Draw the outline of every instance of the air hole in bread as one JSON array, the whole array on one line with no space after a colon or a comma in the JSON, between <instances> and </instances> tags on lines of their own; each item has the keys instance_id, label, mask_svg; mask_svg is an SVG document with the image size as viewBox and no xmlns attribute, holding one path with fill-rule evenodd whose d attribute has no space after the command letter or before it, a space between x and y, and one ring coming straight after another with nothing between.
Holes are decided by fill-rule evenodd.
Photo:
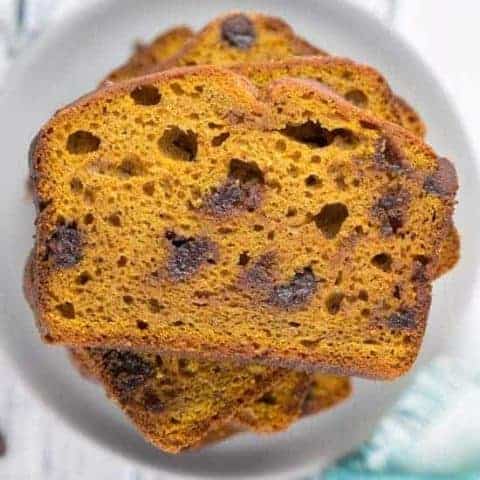
<instances>
[{"instance_id":1,"label":"air hole in bread","mask_svg":"<svg viewBox=\"0 0 480 480\"><path fill-rule=\"evenodd\" d=\"M332 315L333 315L337 314L340 310L343 301L345 297L344 293L339 292L335 292L331 294L327 297L326 303L326 307L328 312Z\"/></svg>"},{"instance_id":2,"label":"air hole in bread","mask_svg":"<svg viewBox=\"0 0 480 480\"><path fill-rule=\"evenodd\" d=\"M182 130L181 128L174 126L169 126L164 132L158 143L160 150L168 157L174 160L189 161L195 161L196 159L198 146L197 138L197 134L190 130Z\"/></svg>"},{"instance_id":3,"label":"air hole in bread","mask_svg":"<svg viewBox=\"0 0 480 480\"><path fill-rule=\"evenodd\" d=\"M75 177L71 179L70 186L72 192L77 193L77 194L82 192L83 188L83 184L81 180L79 178Z\"/></svg>"},{"instance_id":4,"label":"air hole in bread","mask_svg":"<svg viewBox=\"0 0 480 480\"><path fill-rule=\"evenodd\" d=\"M101 142L100 138L88 131L78 130L68 136L67 143L66 147L69 153L77 155L89 153L98 150Z\"/></svg>"},{"instance_id":5,"label":"air hole in bread","mask_svg":"<svg viewBox=\"0 0 480 480\"><path fill-rule=\"evenodd\" d=\"M148 182L143 185L142 188L143 192L147 195L149 196L153 196L155 191L155 185L153 181L152 182Z\"/></svg>"},{"instance_id":6,"label":"air hole in bread","mask_svg":"<svg viewBox=\"0 0 480 480\"><path fill-rule=\"evenodd\" d=\"M84 217L84 221L85 225L89 225L93 223L94 221L94 215L91 213L87 213Z\"/></svg>"},{"instance_id":7,"label":"air hole in bread","mask_svg":"<svg viewBox=\"0 0 480 480\"><path fill-rule=\"evenodd\" d=\"M392 258L389 254L385 253L381 253L374 256L371 260L372 265L384 271L385 272L391 272Z\"/></svg>"},{"instance_id":8,"label":"air hole in bread","mask_svg":"<svg viewBox=\"0 0 480 480\"><path fill-rule=\"evenodd\" d=\"M130 305L134 303L134 298L132 296L128 295L124 295L122 298L125 304Z\"/></svg>"},{"instance_id":9,"label":"air hole in bread","mask_svg":"<svg viewBox=\"0 0 480 480\"><path fill-rule=\"evenodd\" d=\"M368 105L368 98L366 94L361 90L357 89L355 89L348 91L345 95L345 99L347 100L356 106L362 108L366 108Z\"/></svg>"},{"instance_id":10,"label":"air hole in bread","mask_svg":"<svg viewBox=\"0 0 480 480\"><path fill-rule=\"evenodd\" d=\"M300 344L307 348L314 348L318 345L319 341L320 340L314 339L301 339L300 342Z\"/></svg>"},{"instance_id":11,"label":"air hole in bread","mask_svg":"<svg viewBox=\"0 0 480 480\"><path fill-rule=\"evenodd\" d=\"M322 182L318 176L314 174L310 174L310 175L306 177L305 181L305 185L308 187L320 187L322 186Z\"/></svg>"},{"instance_id":12,"label":"air hole in bread","mask_svg":"<svg viewBox=\"0 0 480 480\"><path fill-rule=\"evenodd\" d=\"M117 265L118 267L122 267L126 266L128 261L127 257L126 257L122 255L122 257L121 255L117 261Z\"/></svg>"},{"instance_id":13,"label":"air hole in bread","mask_svg":"<svg viewBox=\"0 0 480 480\"><path fill-rule=\"evenodd\" d=\"M247 265L251 258L246 250L239 255L238 265L243 266Z\"/></svg>"},{"instance_id":14,"label":"air hole in bread","mask_svg":"<svg viewBox=\"0 0 480 480\"><path fill-rule=\"evenodd\" d=\"M341 148L350 149L354 148L359 144L359 139L351 130L347 129L340 128L332 131L331 133L334 138L334 143Z\"/></svg>"},{"instance_id":15,"label":"air hole in bread","mask_svg":"<svg viewBox=\"0 0 480 480\"><path fill-rule=\"evenodd\" d=\"M108 223L113 226L116 227L121 227L122 224L121 221L120 215L116 213L109 215L107 218Z\"/></svg>"},{"instance_id":16,"label":"air hole in bread","mask_svg":"<svg viewBox=\"0 0 480 480\"><path fill-rule=\"evenodd\" d=\"M290 138L296 141L307 144L312 147L317 148L325 147L329 145L333 142L334 138L331 131L322 127L320 123L309 120L302 124L297 125L293 124L288 124L285 128L281 130L281 133Z\"/></svg>"},{"instance_id":17,"label":"air hole in bread","mask_svg":"<svg viewBox=\"0 0 480 480\"><path fill-rule=\"evenodd\" d=\"M77 277L76 282L76 283L80 285L84 285L88 283L93 278L91 274L88 272L83 272Z\"/></svg>"},{"instance_id":18,"label":"air hole in bread","mask_svg":"<svg viewBox=\"0 0 480 480\"><path fill-rule=\"evenodd\" d=\"M159 313L164 307L158 300L154 298L150 298L148 301L148 305L151 312L154 313Z\"/></svg>"},{"instance_id":19,"label":"air hole in bread","mask_svg":"<svg viewBox=\"0 0 480 480\"><path fill-rule=\"evenodd\" d=\"M211 143L213 147L217 147L221 145L229 138L230 134L229 132L224 132L216 136L212 139Z\"/></svg>"},{"instance_id":20,"label":"air hole in bread","mask_svg":"<svg viewBox=\"0 0 480 480\"><path fill-rule=\"evenodd\" d=\"M285 215L287 216L285 217L293 217L297 215L297 209L295 207L289 206L291 207L288 207Z\"/></svg>"},{"instance_id":21,"label":"air hole in bread","mask_svg":"<svg viewBox=\"0 0 480 480\"><path fill-rule=\"evenodd\" d=\"M262 403L269 405L275 405L277 404L277 400L275 396L270 392L268 392L262 396L259 400Z\"/></svg>"},{"instance_id":22,"label":"air hole in bread","mask_svg":"<svg viewBox=\"0 0 480 480\"><path fill-rule=\"evenodd\" d=\"M137 320L136 324L138 329L143 330L149 329L148 328L149 324L146 322L141 320Z\"/></svg>"},{"instance_id":23,"label":"air hole in bread","mask_svg":"<svg viewBox=\"0 0 480 480\"><path fill-rule=\"evenodd\" d=\"M345 177L344 175L338 175L335 179L335 181L336 185L339 190L344 191L348 189L348 185L346 184Z\"/></svg>"},{"instance_id":24,"label":"air hole in bread","mask_svg":"<svg viewBox=\"0 0 480 480\"><path fill-rule=\"evenodd\" d=\"M326 238L331 239L335 237L339 232L342 226L342 225L349 215L347 207L342 203L331 203L333 204L328 204L322 207L320 213L313 217L316 225L322 232Z\"/></svg>"},{"instance_id":25,"label":"air hole in bread","mask_svg":"<svg viewBox=\"0 0 480 480\"><path fill-rule=\"evenodd\" d=\"M282 153L286 151L286 142L283 140L278 140L275 144L275 148L277 151Z\"/></svg>"},{"instance_id":26,"label":"air hole in bread","mask_svg":"<svg viewBox=\"0 0 480 480\"><path fill-rule=\"evenodd\" d=\"M368 301L369 297L368 292L365 290L360 290L358 294L359 301L360 300L365 302Z\"/></svg>"},{"instance_id":27,"label":"air hole in bread","mask_svg":"<svg viewBox=\"0 0 480 480\"><path fill-rule=\"evenodd\" d=\"M145 174L145 168L139 156L134 154L129 154L123 158L118 168L118 172L121 177L130 178L128 177L140 176Z\"/></svg>"},{"instance_id":28,"label":"air hole in bread","mask_svg":"<svg viewBox=\"0 0 480 480\"><path fill-rule=\"evenodd\" d=\"M151 85L143 85L135 88L130 94L130 95L133 100L137 105L150 106L155 105L159 103L161 99L161 95L159 91L155 86Z\"/></svg>"},{"instance_id":29,"label":"air hole in bread","mask_svg":"<svg viewBox=\"0 0 480 480\"><path fill-rule=\"evenodd\" d=\"M176 94L176 95L181 96L185 94L185 91L179 83L175 82L170 85L171 90Z\"/></svg>"},{"instance_id":30,"label":"air hole in bread","mask_svg":"<svg viewBox=\"0 0 480 480\"><path fill-rule=\"evenodd\" d=\"M69 302L65 302L56 306L57 309L64 318L69 319L74 319L75 317L75 309L73 303Z\"/></svg>"},{"instance_id":31,"label":"air hole in bread","mask_svg":"<svg viewBox=\"0 0 480 480\"><path fill-rule=\"evenodd\" d=\"M86 203L91 205L92 204L95 202L95 194L93 190L89 188L86 188L83 196Z\"/></svg>"},{"instance_id":32,"label":"air hole in bread","mask_svg":"<svg viewBox=\"0 0 480 480\"><path fill-rule=\"evenodd\" d=\"M228 176L236 179L243 183L248 183L252 182L255 183L264 184L265 182L264 175L256 162L251 162L245 161L238 159L231 159L229 167L229 172Z\"/></svg>"}]
</instances>

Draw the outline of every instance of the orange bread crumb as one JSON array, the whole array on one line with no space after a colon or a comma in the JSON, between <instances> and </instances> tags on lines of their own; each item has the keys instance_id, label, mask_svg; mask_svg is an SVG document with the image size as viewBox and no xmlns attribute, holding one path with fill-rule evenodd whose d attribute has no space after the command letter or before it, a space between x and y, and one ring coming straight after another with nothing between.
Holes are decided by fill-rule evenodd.
<instances>
[{"instance_id":1,"label":"orange bread crumb","mask_svg":"<svg viewBox=\"0 0 480 480\"><path fill-rule=\"evenodd\" d=\"M34 261L38 276L33 289L38 320L47 341L73 345L123 345L219 359L232 358L382 378L394 378L409 369L419 349L430 301L430 285L438 258L438 247L450 224L456 188L455 172L449 162L438 158L426 145L400 128L384 123L353 107L314 82L283 79L259 91L243 77L211 66L162 73L98 91L61 111L42 130L31 158L39 213Z\"/></svg>"},{"instance_id":2,"label":"orange bread crumb","mask_svg":"<svg viewBox=\"0 0 480 480\"><path fill-rule=\"evenodd\" d=\"M347 398L350 392L348 379L338 379L325 375L316 374L312 376L298 372L280 372L280 379L275 381L271 390L267 392L264 384L251 383L260 372L264 372L264 367L239 367L232 369L214 365L209 362L196 362L183 359L166 358L142 353L81 349L71 351L74 364L85 374L103 384L109 394L122 408L140 431L147 433L147 438L158 447L174 452L187 448L196 448L225 438L246 429L257 432L268 433L286 429L302 414L312 414L338 403ZM219 413L224 398L238 395L237 387L245 382L253 392L237 400L230 412L225 409ZM220 380L226 375L234 388L225 388ZM209 379L208 370L211 366L213 375ZM170 426L172 416L177 420ZM209 403L209 397L214 399L214 403ZM210 422L204 419L210 415Z\"/></svg>"}]
</instances>

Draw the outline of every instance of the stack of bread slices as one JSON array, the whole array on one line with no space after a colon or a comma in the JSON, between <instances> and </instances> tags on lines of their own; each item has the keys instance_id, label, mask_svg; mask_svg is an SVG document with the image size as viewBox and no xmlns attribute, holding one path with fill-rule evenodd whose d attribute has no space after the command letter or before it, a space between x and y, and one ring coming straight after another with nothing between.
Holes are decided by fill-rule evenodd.
<instances>
[{"instance_id":1,"label":"stack of bread slices","mask_svg":"<svg viewBox=\"0 0 480 480\"><path fill-rule=\"evenodd\" d=\"M205 445L244 431L271 433L284 430L300 419L337 405L350 395L350 375L389 381L409 371L420 349L430 306L432 281L453 267L458 258L459 240L452 220L457 184L454 166L424 143L425 126L415 111L394 93L380 73L370 67L330 55L297 36L284 21L260 14L234 12L213 20L197 33L186 27L174 27L149 44L138 46L131 58L102 81L98 89L57 112L32 140L30 163L37 212L35 244L25 272L25 291L45 343L68 346L75 364L84 375L100 384L146 439L164 451L175 453Z\"/></svg>"}]
</instances>

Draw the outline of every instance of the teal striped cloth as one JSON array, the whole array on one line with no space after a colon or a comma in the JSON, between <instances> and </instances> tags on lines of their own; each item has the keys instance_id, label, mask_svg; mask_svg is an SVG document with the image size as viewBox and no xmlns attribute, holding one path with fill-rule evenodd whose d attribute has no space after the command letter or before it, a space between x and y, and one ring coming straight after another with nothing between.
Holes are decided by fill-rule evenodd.
<instances>
[{"instance_id":1,"label":"teal striped cloth","mask_svg":"<svg viewBox=\"0 0 480 480\"><path fill-rule=\"evenodd\" d=\"M443 356L438 358L415 375L411 384L384 418L381 419L372 437L355 451L311 480L321 480L480 480L480 365Z\"/></svg>"}]
</instances>

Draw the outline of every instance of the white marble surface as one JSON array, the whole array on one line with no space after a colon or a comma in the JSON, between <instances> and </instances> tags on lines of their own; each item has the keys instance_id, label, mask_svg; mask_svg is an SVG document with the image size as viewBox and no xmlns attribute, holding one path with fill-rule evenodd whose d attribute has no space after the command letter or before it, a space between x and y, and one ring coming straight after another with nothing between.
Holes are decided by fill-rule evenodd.
<instances>
[{"instance_id":1,"label":"white marble surface","mask_svg":"<svg viewBox=\"0 0 480 480\"><path fill-rule=\"evenodd\" d=\"M160 478L156 472L134 465L94 444L66 425L35 398L10 366L8 359L0 352L0 431L5 435L7 443L7 453L0 461L0 480L71 480L82 479L151 480ZM427 61L453 97L477 152L480 147L480 142L476 130L480 99L477 87L480 83L480 63L477 46L480 41L478 22L480 11L480 3L475 0L357 0L355 2L372 11L408 39ZM11 27L14 13L11 0L0 0L0 79L7 69L7 56L6 39L11 39L15 32ZM58 18L81 0L60 0Z\"/></svg>"}]
</instances>

